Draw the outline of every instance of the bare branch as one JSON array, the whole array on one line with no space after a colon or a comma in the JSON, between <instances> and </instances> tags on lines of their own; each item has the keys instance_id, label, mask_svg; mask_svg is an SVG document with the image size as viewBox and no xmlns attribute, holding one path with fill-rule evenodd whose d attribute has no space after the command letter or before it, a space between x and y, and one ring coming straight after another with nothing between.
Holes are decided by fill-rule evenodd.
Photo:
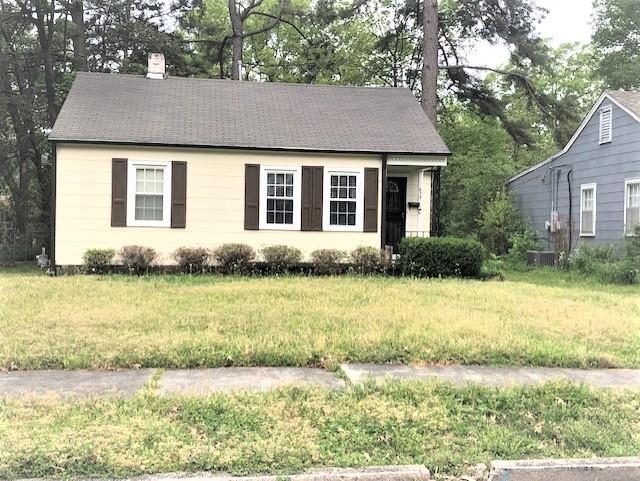
<instances>
[{"instance_id":1,"label":"bare branch","mask_svg":"<svg viewBox=\"0 0 640 481\"><path fill-rule=\"evenodd\" d=\"M253 15L258 15L277 20L282 23L284 23L290 26L303 38L311 43L311 41L305 34L305 33L300 30L299 27L292 22L286 19L281 16L276 16L268 13L255 11L257 12L253 12Z\"/></svg>"}]
</instances>

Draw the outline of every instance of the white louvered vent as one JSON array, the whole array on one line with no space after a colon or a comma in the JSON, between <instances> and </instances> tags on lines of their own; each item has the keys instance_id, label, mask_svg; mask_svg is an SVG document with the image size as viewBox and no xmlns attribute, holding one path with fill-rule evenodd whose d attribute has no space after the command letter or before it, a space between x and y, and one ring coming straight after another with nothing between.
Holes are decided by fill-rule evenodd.
<instances>
[{"instance_id":1,"label":"white louvered vent","mask_svg":"<svg viewBox=\"0 0 640 481\"><path fill-rule=\"evenodd\" d=\"M611 105L603 107L600 111L600 125L599 142L600 144L607 143L612 141L612 109Z\"/></svg>"}]
</instances>

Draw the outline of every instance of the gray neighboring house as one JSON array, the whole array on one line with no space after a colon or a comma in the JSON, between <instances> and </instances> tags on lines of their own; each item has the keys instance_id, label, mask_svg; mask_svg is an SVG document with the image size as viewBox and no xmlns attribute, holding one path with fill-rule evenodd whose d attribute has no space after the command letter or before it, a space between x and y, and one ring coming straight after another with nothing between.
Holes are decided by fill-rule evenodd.
<instances>
[{"instance_id":1,"label":"gray neighboring house","mask_svg":"<svg viewBox=\"0 0 640 481\"><path fill-rule=\"evenodd\" d=\"M600 97L564 149L555 155L509 179L507 186L524 218L534 230L547 249L559 252L569 250L584 242L594 245L617 243L631 233L640 222L640 92L607 91Z\"/></svg>"}]
</instances>

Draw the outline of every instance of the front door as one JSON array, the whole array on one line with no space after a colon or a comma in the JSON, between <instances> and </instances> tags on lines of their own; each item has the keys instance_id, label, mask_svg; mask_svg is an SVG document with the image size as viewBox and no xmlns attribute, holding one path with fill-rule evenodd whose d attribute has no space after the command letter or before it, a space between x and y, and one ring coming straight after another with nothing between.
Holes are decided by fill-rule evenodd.
<instances>
[{"instance_id":1,"label":"front door","mask_svg":"<svg viewBox=\"0 0 640 481\"><path fill-rule=\"evenodd\" d=\"M385 245L389 245L393 246L394 253L397 253L400 241L405 235L406 199L406 189L407 181L406 177L388 177L386 184L386 226Z\"/></svg>"}]
</instances>

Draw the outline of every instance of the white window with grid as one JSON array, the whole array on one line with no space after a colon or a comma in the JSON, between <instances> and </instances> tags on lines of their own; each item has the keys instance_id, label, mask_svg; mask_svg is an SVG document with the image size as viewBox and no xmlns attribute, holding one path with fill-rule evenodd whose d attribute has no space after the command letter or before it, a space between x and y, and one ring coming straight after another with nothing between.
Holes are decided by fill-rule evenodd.
<instances>
[{"instance_id":1,"label":"white window with grid","mask_svg":"<svg viewBox=\"0 0 640 481\"><path fill-rule=\"evenodd\" d=\"M625 207L624 218L625 234L629 235L633 235L638 225L640 225L640 178L625 181Z\"/></svg>"},{"instance_id":2,"label":"white window with grid","mask_svg":"<svg viewBox=\"0 0 640 481\"><path fill-rule=\"evenodd\" d=\"M595 236L596 214L596 184L583 184L581 188L580 217L580 236Z\"/></svg>"},{"instance_id":3,"label":"white window with grid","mask_svg":"<svg viewBox=\"0 0 640 481\"><path fill-rule=\"evenodd\" d=\"M612 122L612 106L608 105L600 109L600 117L599 140L600 144L608 143L612 141L612 131L613 127Z\"/></svg>"},{"instance_id":4,"label":"white window with grid","mask_svg":"<svg viewBox=\"0 0 640 481\"><path fill-rule=\"evenodd\" d=\"M285 230L300 230L300 215L301 167L278 167L262 166L261 170L260 189L260 229Z\"/></svg>"},{"instance_id":5,"label":"white window with grid","mask_svg":"<svg viewBox=\"0 0 640 481\"><path fill-rule=\"evenodd\" d=\"M363 213L363 172L346 170L342 171L336 171L328 170L325 175L323 230L362 231Z\"/></svg>"},{"instance_id":6,"label":"white window with grid","mask_svg":"<svg viewBox=\"0 0 640 481\"><path fill-rule=\"evenodd\" d=\"M171 175L170 162L144 162L130 161L128 167L127 225L131 226L170 227Z\"/></svg>"}]
</instances>

